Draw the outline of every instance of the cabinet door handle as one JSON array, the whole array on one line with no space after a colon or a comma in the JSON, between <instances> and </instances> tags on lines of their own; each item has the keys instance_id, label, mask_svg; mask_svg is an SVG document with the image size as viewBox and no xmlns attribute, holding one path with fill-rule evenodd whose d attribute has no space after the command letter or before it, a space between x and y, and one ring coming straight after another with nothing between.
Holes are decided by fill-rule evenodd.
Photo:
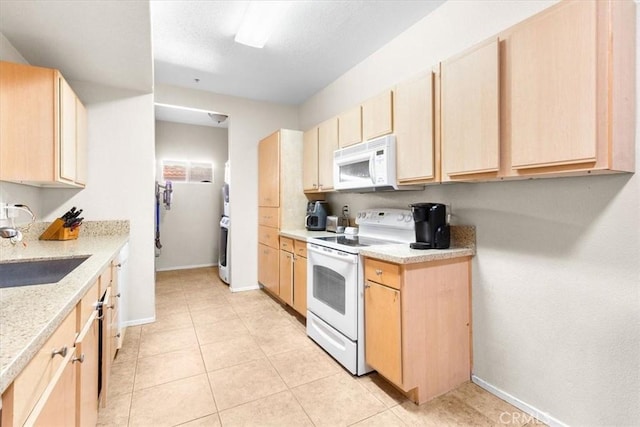
<instances>
[{"instance_id":1,"label":"cabinet door handle","mask_svg":"<svg viewBox=\"0 0 640 427\"><path fill-rule=\"evenodd\" d=\"M57 350L54 348L51 353L51 358L53 358L57 355L59 355L64 358L65 357L66 357L68 351L68 347L67 346L63 346L63 347Z\"/></svg>"},{"instance_id":2,"label":"cabinet door handle","mask_svg":"<svg viewBox=\"0 0 640 427\"><path fill-rule=\"evenodd\" d=\"M365 288L369 288L372 286L367 283L365 283L364 288L367 289Z\"/></svg>"},{"instance_id":3,"label":"cabinet door handle","mask_svg":"<svg viewBox=\"0 0 640 427\"><path fill-rule=\"evenodd\" d=\"M76 357L72 358L72 363L79 362L79 363L83 363L85 358L85 354L83 353L79 356L81 357Z\"/></svg>"},{"instance_id":4,"label":"cabinet door handle","mask_svg":"<svg viewBox=\"0 0 640 427\"><path fill-rule=\"evenodd\" d=\"M382 271L381 269L376 269L375 272L376 275L381 276L383 272Z\"/></svg>"},{"instance_id":5,"label":"cabinet door handle","mask_svg":"<svg viewBox=\"0 0 640 427\"><path fill-rule=\"evenodd\" d=\"M120 338L121 337L121 333L117 333L115 336L116 338Z\"/></svg>"},{"instance_id":6,"label":"cabinet door handle","mask_svg":"<svg viewBox=\"0 0 640 427\"><path fill-rule=\"evenodd\" d=\"M120 298L121 297L121 293L119 293L115 295L117 296L115 297Z\"/></svg>"}]
</instances>

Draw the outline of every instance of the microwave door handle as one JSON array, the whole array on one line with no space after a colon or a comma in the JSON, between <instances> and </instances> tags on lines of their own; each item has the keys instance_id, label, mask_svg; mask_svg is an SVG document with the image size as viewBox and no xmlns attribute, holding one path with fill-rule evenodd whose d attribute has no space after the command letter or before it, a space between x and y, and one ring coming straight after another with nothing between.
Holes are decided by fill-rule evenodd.
<instances>
[{"instance_id":1,"label":"microwave door handle","mask_svg":"<svg viewBox=\"0 0 640 427\"><path fill-rule=\"evenodd\" d=\"M375 154L371 154L369 161L369 168L370 178L372 182L373 186L374 185L376 184L375 173L375 163L374 165L375 159Z\"/></svg>"}]
</instances>

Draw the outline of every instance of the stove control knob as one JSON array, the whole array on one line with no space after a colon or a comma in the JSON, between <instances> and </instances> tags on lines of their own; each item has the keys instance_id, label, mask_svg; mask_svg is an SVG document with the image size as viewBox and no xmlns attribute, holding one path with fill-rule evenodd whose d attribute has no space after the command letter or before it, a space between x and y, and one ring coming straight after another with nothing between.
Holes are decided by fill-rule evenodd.
<instances>
[{"instance_id":1,"label":"stove control knob","mask_svg":"<svg viewBox=\"0 0 640 427\"><path fill-rule=\"evenodd\" d=\"M401 221L405 220L405 214L398 214L397 219L397 221Z\"/></svg>"},{"instance_id":2,"label":"stove control knob","mask_svg":"<svg viewBox=\"0 0 640 427\"><path fill-rule=\"evenodd\" d=\"M410 222L412 220L412 216L410 215L406 215L405 218L405 222Z\"/></svg>"}]
</instances>

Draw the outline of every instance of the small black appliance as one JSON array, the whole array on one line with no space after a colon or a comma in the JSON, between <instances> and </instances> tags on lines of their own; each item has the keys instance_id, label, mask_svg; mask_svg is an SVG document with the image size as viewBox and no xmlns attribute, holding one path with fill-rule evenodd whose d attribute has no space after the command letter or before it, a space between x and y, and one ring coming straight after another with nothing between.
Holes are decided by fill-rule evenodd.
<instances>
[{"instance_id":1,"label":"small black appliance","mask_svg":"<svg viewBox=\"0 0 640 427\"><path fill-rule=\"evenodd\" d=\"M323 231L326 229L326 225L329 208L328 207L328 203L324 201L310 201L307 205L307 214L305 220L305 225L307 230L312 231Z\"/></svg>"},{"instance_id":2,"label":"small black appliance","mask_svg":"<svg viewBox=\"0 0 640 427\"><path fill-rule=\"evenodd\" d=\"M450 246L450 227L447 221L446 205L437 203L418 203L410 205L415 224L416 242L410 243L410 247L414 249L448 249Z\"/></svg>"}]
</instances>

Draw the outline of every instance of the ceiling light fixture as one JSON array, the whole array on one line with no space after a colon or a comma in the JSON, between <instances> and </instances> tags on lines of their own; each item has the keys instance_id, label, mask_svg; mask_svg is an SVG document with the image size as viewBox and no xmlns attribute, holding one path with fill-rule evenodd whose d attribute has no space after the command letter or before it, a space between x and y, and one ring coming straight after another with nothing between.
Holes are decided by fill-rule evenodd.
<instances>
[{"instance_id":1,"label":"ceiling light fixture","mask_svg":"<svg viewBox=\"0 0 640 427\"><path fill-rule=\"evenodd\" d=\"M218 124L220 124L225 121L228 117L227 115L217 113L213 113L209 112L208 114L210 118Z\"/></svg>"},{"instance_id":2,"label":"ceiling light fixture","mask_svg":"<svg viewBox=\"0 0 640 427\"><path fill-rule=\"evenodd\" d=\"M284 13L291 3L290 1L250 1L246 9L241 23L234 40L238 43L257 48L263 48Z\"/></svg>"}]
</instances>

